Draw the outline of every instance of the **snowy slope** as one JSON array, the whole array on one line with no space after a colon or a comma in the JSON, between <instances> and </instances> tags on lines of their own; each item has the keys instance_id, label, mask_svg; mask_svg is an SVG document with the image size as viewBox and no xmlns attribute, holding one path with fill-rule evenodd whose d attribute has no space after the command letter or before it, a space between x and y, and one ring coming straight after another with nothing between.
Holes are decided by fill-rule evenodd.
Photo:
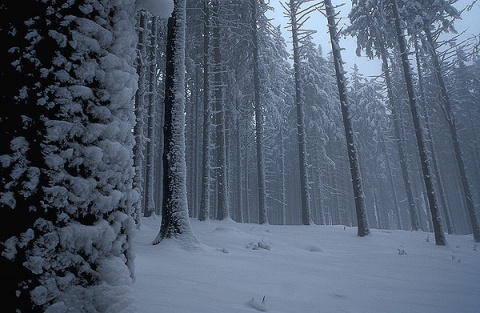
<instances>
[{"instance_id":1,"label":"snowy slope","mask_svg":"<svg viewBox=\"0 0 480 313\"><path fill-rule=\"evenodd\" d=\"M156 218L143 219L141 230L137 230L135 239L136 267L136 281L134 287L138 301L138 312L145 313L161 312L174 313L226 313L266 311L280 313L339 312L372 313L376 312L469 313L480 313L480 246L476 247L471 236L447 236L448 246L442 247L434 245L432 234L421 232L372 230L372 235L365 238L356 237L356 229L340 226L284 226L241 224L232 221L222 222L215 221L201 222L192 218L192 225L201 244L195 248L184 248L177 242L164 242L156 246L149 245L159 230L160 221Z\"/></svg>"}]
</instances>

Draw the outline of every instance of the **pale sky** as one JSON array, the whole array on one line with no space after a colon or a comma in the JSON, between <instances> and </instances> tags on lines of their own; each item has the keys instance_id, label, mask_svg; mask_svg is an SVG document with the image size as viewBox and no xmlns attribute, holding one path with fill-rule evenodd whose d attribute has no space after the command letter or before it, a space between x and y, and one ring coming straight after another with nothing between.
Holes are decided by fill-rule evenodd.
<instances>
[{"instance_id":1,"label":"pale sky","mask_svg":"<svg viewBox=\"0 0 480 313\"><path fill-rule=\"evenodd\" d=\"M344 39L342 36L340 46L346 50L342 50L342 59L346 62L345 67L348 76L351 72L351 69L355 63L359 66L360 72L366 76L372 76L379 75L381 70L381 65L379 61L375 60L370 60L366 57L357 57L355 53L356 47L355 39L350 36ZM323 50L324 56L331 50L327 26L326 19L321 13L313 12L305 28L316 30L317 32L314 37L316 43L321 44ZM477 35L480 33L480 1L477 1L473 10L462 14L462 20L458 20L455 24L458 32L467 30L465 37L471 36L472 34ZM284 36L287 40L287 44L290 44L290 30L283 27L287 25L288 21L284 16L284 8L280 5L280 1L284 3L289 0L271 0L270 5L276 9L273 13L269 13L269 17L274 18L273 25L281 24ZM350 1L338 0L331 0L334 5L344 3L344 5L335 10L340 12L342 19L339 25L341 28L350 23L347 16L350 11ZM475 0L459 0L455 6L459 9L464 7Z\"/></svg>"}]
</instances>

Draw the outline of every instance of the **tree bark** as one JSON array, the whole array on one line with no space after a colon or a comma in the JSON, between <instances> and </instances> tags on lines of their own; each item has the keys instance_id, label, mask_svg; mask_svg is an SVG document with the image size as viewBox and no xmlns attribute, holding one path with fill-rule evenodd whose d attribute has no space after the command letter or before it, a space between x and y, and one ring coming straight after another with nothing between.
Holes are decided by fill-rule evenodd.
<instances>
[{"instance_id":1,"label":"tree bark","mask_svg":"<svg viewBox=\"0 0 480 313\"><path fill-rule=\"evenodd\" d=\"M430 125L429 118L429 114L427 109L424 88L424 84L423 80L422 69L420 61L420 54L417 37L415 40L415 55L417 67L419 89L421 100L421 106L425 116L425 123L427 131L428 139L429 144L430 142L431 155L432 163L434 172L436 176L442 206L443 214L446 224L448 234L453 234L453 227L450 216L445 197L446 192L443 186L442 180L436 157L435 146L433 139L432 132Z\"/></svg>"},{"instance_id":2,"label":"tree bark","mask_svg":"<svg viewBox=\"0 0 480 313\"><path fill-rule=\"evenodd\" d=\"M287 200L286 179L286 175L285 156L285 152L284 135L283 126L284 125L280 126L280 133L279 135L280 139L280 143L281 173L281 181L282 191L281 189L282 197L282 204L281 221L282 225L286 225L287 219L286 215L287 213Z\"/></svg>"},{"instance_id":3,"label":"tree bark","mask_svg":"<svg viewBox=\"0 0 480 313\"><path fill-rule=\"evenodd\" d=\"M217 194L217 209L216 220L224 220L229 218L227 178L226 138L225 125L225 112L223 94L222 65L221 51L220 16L220 4L219 0L213 0L213 7L212 15L213 27L213 50L214 72L214 94L215 108L216 158L216 172Z\"/></svg>"},{"instance_id":4,"label":"tree bark","mask_svg":"<svg viewBox=\"0 0 480 313\"><path fill-rule=\"evenodd\" d=\"M203 46L203 65L204 69L203 74L203 85L204 89L203 102L203 137L202 152L203 156L202 171L202 185L200 209L198 219L202 221L209 219L210 211L209 207L210 205L210 188L211 184L210 169L211 158L210 143L211 106L210 91L210 74L209 59L210 37L210 15L209 0L204 0L203 14L204 14Z\"/></svg>"},{"instance_id":5,"label":"tree bark","mask_svg":"<svg viewBox=\"0 0 480 313\"><path fill-rule=\"evenodd\" d=\"M125 312L134 312L132 283L134 254L132 250L134 201L137 197L132 187L134 173L133 160L134 136L131 130L135 123L133 99L138 84L134 66L136 42L133 1L106 2L92 1L89 10L79 10L80 1L64 1L55 5L51 2L34 0L16 1L6 0L0 4L0 182L0 279L2 286L2 312L97 312L115 311L116 295L122 294ZM113 268L120 279L113 278L108 270Z\"/></svg>"},{"instance_id":6,"label":"tree bark","mask_svg":"<svg viewBox=\"0 0 480 313\"><path fill-rule=\"evenodd\" d=\"M383 47L381 54L382 60L382 67L385 79L390 106L392 113L392 117L394 129L394 133L398 151L401 170L403 180L407 197L410 219L411 225L411 229L415 231L419 230L419 225L418 216L413 195L410 176L407 163L404 141L404 136L401 131L400 126L400 116L397 110L397 105L394 100L393 89L387 57L387 53Z\"/></svg>"},{"instance_id":7,"label":"tree bark","mask_svg":"<svg viewBox=\"0 0 480 313\"><path fill-rule=\"evenodd\" d=\"M258 28L257 23L258 19L257 12L258 0L251 0L252 8L252 25L251 25L253 33L253 72L254 94L255 127L256 144L257 164L258 193L259 215L259 224L267 224L268 220L266 204L266 193L265 178L263 149L263 118L262 109L260 101L259 55L259 51Z\"/></svg>"},{"instance_id":8,"label":"tree bark","mask_svg":"<svg viewBox=\"0 0 480 313\"><path fill-rule=\"evenodd\" d=\"M367 219L364 195L356 147L354 139L354 132L349 111L348 99L346 85L346 79L344 73L343 65L336 26L335 15L334 9L330 0L324 0L332 49L334 60L336 74L337 84L340 100L343 121L345 133L350 167L351 179L353 186L354 197L356 214L358 226L358 236L362 237L368 235L370 232Z\"/></svg>"},{"instance_id":9,"label":"tree bark","mask_svg":"<svg viewBox=\"0 0 480 313\"><path fill-rule=\"evenodd\" d=\"M436 196L433 183L433 174L430 165L430 160L428 154L428 150L425 144L425 131L421 122L419 108L416 99L413 83L406 42L400 23L400 19L396 0L393 0L392 6L395 22L395 26L398 43L402 60L403 71L408 94L409 102L413 120L418 149L420 157L423 177L427 193L434 231L435 239L437 245L446 245L445 233L444 234Z\"/></svg>"},{"instance_id":10,"label":"tree bark","mask_svg":"<svg viewBox=\"0 0 480 313\"><path fill-rule=\"evenodd\" d=\"M454 115L451 103L444 79L443 78L442 71L434 45L431 33L428 27L425 27L424 31L426 35L428 44L430 45L429 49L431 54L438 85L440 89L442 101L445 106L445 112L453 145L455 157L463 189L463 196L465 200L475 242L480 242L480 226L474 204L470 184L466 172L465 164L459 142Z\"/></svg>"},{"instance_id":11,"label":"tree bark","mask_svg":"<svg viewBox=\"0 0 480 313\"><path fill-rule=\"evenodd\" d=\"M172 16L168 20L168 27L166 57L167 61L166 66L165 97L164 103L165 113L163 130L164 134L163 177L164 184L161 229L152 244L157 244L166 238L184 238L184 243L192 244L198 242L191 228L189 219L186 184L185 137L185 91L184 87L185 77L185 39L186 17L186 0L175 0Z\"/></svg>"},{"instance_id":12,"label":"tree bark","mask_svg":"<svg viewBox=\"0 0 480 313\"><path fill-rule=\"evenodd\" d=\"M403 228L403 224L401 216L401 213L399 205L398 198L396 190L394 183L389 157L385 141L383 141L383 149L385 154L386 162L386 166L388 173L390 186L392 191L394 200L395 212L397 219L397 224L398 228L402 230Z\"/></svg>"},{"instance_id":13,"label":"tree bark","mask_svg":"<svg viewBox=\"0 0 480 313\"><path fill-rule=\"evenodd\" d=\"M134 188L137 190L139 196L135 210L135 220L138 227L141 222L141 218L143 211L144 180L143 176L144 160L144 135L145 113L145 96L146 74L146 68L144 62L146 58L146 44L147 20L145 11L139 11L139 29L137 55L138 88L135 95L135 107L136 123L134 127L135 144L134 151L134 159L135 175L133 183Z\"/></svg>"},{"instance_id":14,"label":"tree bark","mask_svg":"<svg viewBox=\"0 0 480 313\"><path fill-rule=\"evenodd\" d=\"M154 184L155 166L154 162L155 158L155 145L156 141L154 137L155 116L157 86L156 73L156 69L157 31L157 26L158 18L153 16L151 20L152 26L151 35L149 65L148 63L149 73L148 104L148 119L147 138L148 136L147 149L146 176L146 184L145 201L144 216L146 217L150 216L155 211L154 188Z\"/></svg>"},{"instance_id":15,"label":"tree bark","mask_svg":"<svg viewBox=\"0 0 480 313\"><path fill-rule=\"evenodd\" d=\"M301 81L300 51L298 33L299 27L297 24L295 8L297 4L295 0L290 0L289 6L290 8L290 19L292 34L294 68L295 90L295 102L297 117L297 134L299 159L301 198L302 212L302 221L303 225L307 225L311 224L311 213L307 166L307 160L306 141L304 116L303 99Z\"/></svg>"}]
</instances>

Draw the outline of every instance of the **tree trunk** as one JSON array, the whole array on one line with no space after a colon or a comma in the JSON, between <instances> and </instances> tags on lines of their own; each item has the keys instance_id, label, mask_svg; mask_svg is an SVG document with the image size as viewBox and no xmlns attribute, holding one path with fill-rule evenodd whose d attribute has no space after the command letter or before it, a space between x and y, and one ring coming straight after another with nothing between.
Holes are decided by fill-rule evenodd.
<instances>
[{"instance_id":1,"label":"tree trunk","mask_svg":"<svg viewBox=\"0 0 480 313\"><path fill-rule=\"evenodd\" d=\"M259 50L258 29L257 22L258 18L257 13L258 0L251 0L252 8L252 25L251 25L253 32L253 72L254 94L255 127L256 144L257 164L258 193L259 207L259 224L264 224L268 223L268 220L266 204L266 193L265 178L263 149L263 122L262 109L260 101L259 55Z\"/></svg>"},{"instance_id":2,"label":"tree trunk","mask_svg":"<svg viewBox=\"0 0 480 313\"><path fill-rule=\"evenodd\" d=\"M237 206L237 213L238 221L242 223L244 222L243 210L244 200L242 189L242 164L241 160L242 158L240 130L240 118L241 117L237 116L236 123L236 130L237 128L236 136L237 134L236 142L237 152L236 165L237 169L236 176L237 195L238 202L236 208Z\"/></svg>"},{"instance_id":3,"label":"tree trunk","mask_svg":"<svg viewBox=\"0 0 480 313\"><path fill-rule=\"evenodd\" d=\"M152 17L151 43L150 44L149 73L148 106L148 124L147 135L148 139L147 146L146 184L144 216L148 217L155 211L154 188L154 184L155 166L154 162L155 158L155 145L156 141L154 137L155 115L157 86L156 75L157 66L156 68L157 34L157 27L158 17Z\"/></svg>"},{"instance_id":4,"label":"tree trunk","mask_svg":"<svg viewBox=\"0 0 480 313\"><path fill-rule=\"evenodd\" d=\"M436 243L438 245L446 245L446 241L439 212L438 204L433 184L433 174L430 167L430 161L427 148L425 144L425 132L420 120L420 114L418 105L416 99L413 83L406 42L400 23L397 4L396 0L392 0L393 4L392 6L395 22L395 26L398 43L402 60L402 64L409 100L415 131L416 138L421 162L422 171L430 208Z\"/></svg>"},{"instance_id":5,"label":"tree trunk","mask_svg":"<svg viewBox=\"0 0 480 313\"><path fill-rule=\"evenodd\" d=\"M397 219L397 225L398 229L403 229L403 223L402 221L398 198L394 182L388 153L385 141L383 141L383 147L385 155L386 161L386 166L388 173L390 186L393 194L394 204L395 208L395 212Z\"/></svg>"},{"instance_id":6,"label":"tree trunk","mask_svg":"<svg viewBox=\"0 0 480 313\"><path fill-rule=\"evenodd\" d=\"M430 54L431 54L438 85L440 89L442 101L445 106L445 113L453 145L455 157L463 189L463 196L466 203L475 242L480 242L480 226L473 201L473 197L467 175L464 161L458 138L454 114L452 108L449 96L443 77L441 68L430 31L426 26L424 30L429 46Z\"/></svg>"},{"instance_id":7,"label":"tree trunk","mask_svg":"<svg viewBox=\"0 0 480 313\"><path fill-rule=\"evenodd\" d=\"M319 167L316 171L315 175L317 179L317 186L318 184L317 191L317 213L318 222L321 226L326 224L325 219L325 215L323 203L323 199L322 184L323 186L322 179L322 173L320 169Z\"/></svg>"},{"instance_id":8,"label":"tree trunk","mask_svg":"<svg viewBox=\"0 0 480 313\"><path fill-rule=\"evenodd\" d=\"M358 159L357 152L354 140L354 132L349 111L346 83L346 79L344 73L343 64L340 47L338 41L338 36L336 27L335 14L334 9L330 0L324 0L325 7L327 18L334 61L342 114L343 121L345 132L350 169L354 195L356 213L358 228L358 236L362 237L367 235L370 233L368 225L363 188Z\"/></svg>"},{"instance_id":9,"label":"tree trunk","mask_svg":"<svg viewBox=\"0 0 480 313\"><path fill-rule=\"evenodd\" d=\"M410 176L408 168L405 150L404 137L400 128L400 115L397 111L397 105L394 100L393 89L387 57L387 53L382 46L381 58L382 56L382 67L387 88L387 92L392 113L392 117L394 128L395 141L397 142L397 147L399 156L402 175L408 202L410 219L411 225L411 229L415 231L419 229L419 225L418 216L413 195Z\"/></svg>"},{"instance_id":10,"label":"tree trunk","mask_svg":"<svg viewBox=\"0 0 480 313\"><path fill-rule=\"evenodd\" d=\"M250 187L249 182L249 172L248 151L247 149L248 145L248 140L246 137L243 145L245 154L244 158L245 162L244 167L244 173L245 179L244 177L245 185L245 189L244 187L245 193L245 198L244 196L245 202L245 209L244 211L245 215L244 220L247 224L251 222L250 213L249 191Z\"/></svg>"},{"instance_id":11,"label":"tree trunk","mask_svg":"<svg viewBox=\"0 0 480 313\"><path fill-rule=\"evenodd\" d=\"M304 116L303 99L301 81L301 75L300 52L298 33L299 27L297 24L295 8L296 6L296 1L290 0L289 6L290 8L290 19L292 34L294 68L295 90L295 102L297 117L297 127L298 149L299 157L300 179L301 196L302 216L302 221L303 225L307 225L311 224L311 217L310 200L307 167L307 159L306 142Z\"/></svg>"},{"instance_id":12,"label":"tree trunk","mask_svg":"<svg viewBox=\"0 0 480 313\"><path fill-rule=\"evenodd\" d=\"M213 50L214 72L215 118L215 125L216 157L216 172L217 194L217 209L216 220L224 220L229 218L227 178L226 138L225 125L225 112L223 94L222 68L220 30L220 4L219 0L213 0L213 7L212 15L213 27Z\"/></svg>"},{"instance_id":13,"label":"tree trunk","mask_svg":"<svg viewBox=\"0 0 480 313\"><path fill-rule=\"evenodd\" d=\"M210 125L211 121L210 76L209 58L210 36L210 17L209 0L204 0L204 19L203 42L203 64L204 68L203 87L204 91L203 106L203 137L202 152L203 156L202 171L202 185L200 209L198 219L202 221L209 219L210 211L209 207L210 203L209 199L211 182L210 173L211 156L210 145Z\"/></svg>"},{"instance_id":14,"label":"tree trunk","mask_svg":"<svg viewBox=\"0 0 480 313\"><path fill-rule=\"evenodd\" d=\"M2 287L2 312L113 312L118 304L118 296L122 294L123 308L127 312L133 312L135 299L132 288L133 260L132 242L134 222L132 218L136 193L132 188L134 172L133 163L134 136L131 131L135 122L132 99L138 85L134 66L136 42L133 1L113 2L92 1L88 10L79 10L80 1L64 1L56 5L47 1L26 0L22 1L2 1L0 7L0 100L0 279ZM112 278L109 269L114 269L118 278Z\"/></svg>"},{"instance_id":15,"label":"tree trunk","mask_svg":"<svg viewBox=\"0 0 480 313\"><path fill-rule=\"evenodd\" d=\"M447 227L447 231L449 234L453 234L453 228L450 216L445 197L445 189L444 189L440 172L437 162L435 147L429 120L429 114L427 109L424 89L424 85L421 65L420 60L420 53L418 45L418 41L415 37L415 53L417 68L418 77L419 89L421 100L420 104L424 113L425 119L425 123L428 137L428 141L430 144L432 164L435 175L436 175L438 187L440 195L440 199L442 204L443 213Z\"/></svg>"},{"instance_id":16,"label":"tree trunk","mask_svg":"<svg viewBox=\"0 0 480 313\"><path fill-rule=\"evenodd\" d=\"M200 107L200 67L195 65L195 99L193 111L194 116L193 121L192 133L193 139L193 162L192 185L191 191L192 195L192 201L193 211L191 215L198 218L199 204L199 199L198 195L201 184L199 183L200 169L199 161L200 157L199 149L200 135L199 123Z\"/></svg>"},{"instance_id":17,"label":"tree trunk","mask_svg":"<svg viewBox=\"0 0 480 313\"><path fill-rule=\"evenodd\" d=\"M138 88L135 95L135 107L136 123L134 127L135 144L134 151L134 159L135 175L133 185L139 196L135 210L135 220L138 227L141 223L144 189L143 169L144 165L144 134L145 104L146 68L144 62L146 59L146 44L147 20L145 11L139 11L139 29L137 55Z\"/></svg>"},{"instance_id":18,"label":"tree trunk","mask_svg":"<svg viewBox=\"0 0 480 313\"><path fill-rule=\"evenodd\" d=\"M282 225L286 225L287 200L286 180L285 163L285 149L284 142L283 125L281 125L280 128L280 147L281 169L281 181L282 191L281 189L282 195L282 204L281 221Z\"/></svg>"},{"instance_id":19,"label":"tree trunk","mask_svg":"<svg viewBox=\"0 0 480 313\"><path fill-rule=\"evenodd\" d=\"M167 61L166 66L165 97L164 103L165 109L164 131L163 176L164 184L161 229L152 244L157 244L166 238L183 238L184 243L193 244L198 242L191 228L188 211L186 177L185 144L185 89L184 85L185 79L185 39L186 17L186 0L175 0L172 16L168 20L168 28L166 57Z\"/></svg>"}]
</instances>

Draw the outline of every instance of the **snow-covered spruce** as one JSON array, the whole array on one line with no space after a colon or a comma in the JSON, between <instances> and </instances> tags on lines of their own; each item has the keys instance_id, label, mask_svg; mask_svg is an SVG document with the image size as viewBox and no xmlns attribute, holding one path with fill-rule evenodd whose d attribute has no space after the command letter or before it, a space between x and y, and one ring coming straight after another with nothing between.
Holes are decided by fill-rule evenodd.
<instances>
[{"instance_id":1,"label":"snow-covered spruce","mask_svg":"<svg viewBox=\"0 0 480 313\"><path fill-rule=\"evenodd\" d=\"M101 1L63 1L55 3L29 0L20 2L8 1L2 3L2 20L0 27L2 45L7 46L9 53L1 62L2 79L1 160L0 208L2 215L0 238L2 282L7 291L4 295L5 310L15 309L19 312L134 312L130 286L133 275L133 255L130 248L133 222L130 216L132 204L137 196L132 190L132 155L133 139L131 131L134 122L132 98L136 88L136 75L133 66L136 39L133 26L134 0Z\"/></svg>"},{"instance_id":2,"label":"snow-covered spruce","mask_svg":"<svg viewBox=\"0 0 480 313\"><path fill-rule=\"evenodd\" d=\"M168 21L166 81L165 86L165 113L164 130L163 177L164 193L162 208L162 219L160 231L152 243L157 244L166 238L180 239L183 244L192 245L198 243L189 221L186 182L185 139L185 91L184 87L185 77L185 39L186 17L186 0L175 0L174 11Z\"/></svg>"}]
</instances>

